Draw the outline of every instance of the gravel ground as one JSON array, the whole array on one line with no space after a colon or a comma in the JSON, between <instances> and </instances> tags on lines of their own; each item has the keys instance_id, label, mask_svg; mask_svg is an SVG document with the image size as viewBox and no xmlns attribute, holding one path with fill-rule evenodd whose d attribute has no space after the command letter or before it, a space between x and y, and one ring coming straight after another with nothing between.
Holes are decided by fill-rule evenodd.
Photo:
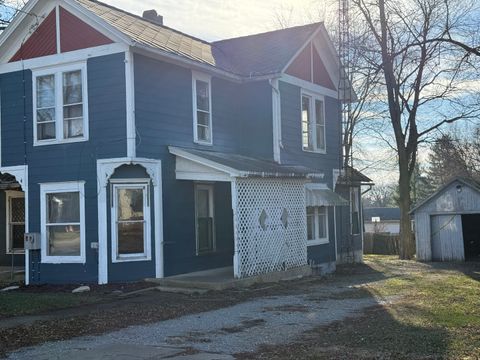
<instances>
[{"instance_id":1,"label":"gravel ground","mask_svg":"<svg viewBox=\"0 0 480 360\"><path fill-rule=\"evenodd\" d=\"M81 337L66 341L52 342L29 348L22 349L9 355L8 359L40 359L111 358L111 348L136 348L135 358L153 358L152 349L159 349L156 358L164 358L159 355L161 351L170 351L168 357L181 359L186 357L173 357L186 351L199 355L207 353L206 358L215 358L209 354L232 354L255 351L262 344L283 344L292 341L303 333L316 327L359 314L366 308L379 303L375 298L352 295L356 291L339 284L312 284L312 287L300 291L295 295L283 295L258 298L229 307L197 314L183 316L178 318L141 326L132 326L124 329L98 336ZM129 354L122 353L126 359ZM171 353L172 349L176 351L175 355Z\"/></svg>"}]
</instances>

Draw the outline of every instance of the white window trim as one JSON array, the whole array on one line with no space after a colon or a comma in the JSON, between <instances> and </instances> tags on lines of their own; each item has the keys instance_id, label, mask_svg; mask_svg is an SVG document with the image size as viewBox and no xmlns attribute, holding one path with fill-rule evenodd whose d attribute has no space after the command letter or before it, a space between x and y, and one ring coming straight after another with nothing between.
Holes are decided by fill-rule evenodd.
<instances>
[{"instance_id":1,"label":"white window trim","mask_svg":"<svg viewBox=\"0 0 480 360\"><path fill-rule=\"evenodd\" d=\"M307 246L313 246L327 244L330 242L329 239L329 224L328 207L325 206L325 217L326 233L326 237L322 238L317 238L319 226L318 228L318 208L320 207L312 207L314 208L314 212L315 232L315 239L310 240L309 241L307 237Z\"/></svg>"},{"instance_id":2,"label":"white window trim","mask_svg":"<svg viewBox=\"0 0 480 360\"><path fill-rule=\"evenodd\" d=\"M192 70L192 90L193 112L193 122L194 142L198 144L205 145L213 145L213 125L212 118L213 120L212 111L212 101L211 80L211 76L201 73ZM197 120L197 107L196 84L196 80L202 81L208 83L209 99L209 123L210 141L206 141L198 139Z\"/></svg>"},{"instance_id":3,"label":"white window trim","mask_svg":"<svg viewBox=\"0 0 480 360\"><path fill-rule=\"evenodd\" d=\"M326 114L325 97L321 95L302 89L301 93L300 102L300 118L301 124L300 128L301 140L301 147L304 152L317 153L322 154L326 154L327 144L326 128L327 128ZM303 97L310 97L310 120L309 128L311 133L313 130L313 149L305 149L303 145L302 113L303 109L302 110ZM316 120L315 101L317 100L321 101L323 104L322 108L323 112L324 126L324 139L325 149L318 148L317 142L316 129Z\"/></svg>"},{"instance_id":4,"label":"white window trim","mask_svg":"<svg viewBox=\"0 0 480 360\"><path fill-rule=\"evenodd\" d=\"M87 69L86 62L73 63L70 64L32 70L33 114L33 135L34 133L33 145L37 146L88 141L89 137L88 96ZM83 137L69 138L65 139L63 133L63 128L64 124L63 117L63 83L61 75L65 72L75 71L80 69L82 76L83 129ZM38 140L37 135L37 86L36 77L54 74L55 78L55 129L56 135L55 139L42 140Z\"/></svg>"},{"instance_id":5,"label":"white window trim","mask_svg":"<svg viewBox=\"0 0 480 360\"><path fill-rule=\"evenodd\" d=\"M200 256L216 252L216 233L215 229L216 229L215 213L214 192L214 188L213 184L196 183L194 189L195 218L195 228L196 250L196 255ZM209 206L209 210L210 214L209 215L213 218L212 225L213 236L212 243L212 250L199 252L198 226L197 203L196 205L197 199L197 190L203 190L207 190L209 194L209 202L211 206Z\"/></svg>"},{"instance_id":6,"label":"white window trim","mask_svg":"<svg viewBox=\"0 0 480 360\"><path fill-rule=\"evenodd\" d=\"M85 263L86 242L85 225L85 202L84 181L73 181L69 182L49 183L40 184L40 200L41 222L41 263L47 263L59 264L62 263ZM62 193L65 192L79 192L80 220L80 256L51 256L47 254L47 231L46 220L47 212L46 205L47 207L46 198L47 194L56 193Z\"/></svg>"},{"instance_id":7,"label":"white window trim","mask_svg":"<svg viewBox=\"0 0 480 360\"><path fill-rule=\"evenodd\" d=\"M111 210L111 242L112 246L111 259L112 263L117 263L143 261L151 261L151 216L150 179L111 179L110 181L112 188L111 196L114 198L110 200L112 205ZM116 194L118 189L123 189L142 189L143 193L144 229L144 252L142 253L128 254L118 255L117 210L118 200Z\"/></svg>"},{"instance_id":8,"label":"white window trim","mask_svg":"<svg viewBox=\"0 0 480 360\"><path fill-rule=\"evenodd\" d=\"M5 190L6 198L6 231L5 235L6 241L6 254L10 255L14 253L15 254L24 254L26 250L22 249L18 249L13 252L11 247L10 228L10 199L15 198L25 198L25 194L23 191ZM26 219L24 217L24 222Z\"/></svg>"}]
</instances>

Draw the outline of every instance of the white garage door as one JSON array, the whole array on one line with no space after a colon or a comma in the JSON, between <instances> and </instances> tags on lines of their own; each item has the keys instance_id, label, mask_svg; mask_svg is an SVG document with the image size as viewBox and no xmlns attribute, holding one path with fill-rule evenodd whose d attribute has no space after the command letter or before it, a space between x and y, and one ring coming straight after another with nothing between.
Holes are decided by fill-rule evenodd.
<instances>
[{"instance_id":1,"label":"white garage door","mask_svg":"<svg viewBox=\"0 0 480 360\"><path fill-rule=\"evenodd\" d=\"M431 230L432 252L432 261L464 261L464 247L462 226L461 215L435 215L431 217Z\"/></svg>"}]
</instances>

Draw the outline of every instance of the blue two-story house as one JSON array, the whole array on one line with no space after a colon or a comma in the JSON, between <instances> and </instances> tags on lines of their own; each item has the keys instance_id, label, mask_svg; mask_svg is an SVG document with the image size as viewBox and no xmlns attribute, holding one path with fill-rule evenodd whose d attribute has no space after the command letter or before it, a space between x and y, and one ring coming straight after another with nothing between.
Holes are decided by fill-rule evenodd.
<instances>
[{"instance_id":1,"label":"blue two-story house","mask_svg":"<svg viewBox=\"0 0 480 360\"><path fill-rule=\"evenodd\" d=\"M353 171L342 171L340 99L338 95L339 59L322 23L209 43L165 26L152 10L140 17L94 0L30 0L0 37L0 113L1 117L0 190L0 261L9 263L12 256L18 265L25 265L26 283L101 283L130 281L232 266L232 276L239 278L311 264L333 272L336 262L348 257L362 259L360 186L370 180ZM34 234L29 249L23 249L23 233Z\"/></svg>"}]
</instances>

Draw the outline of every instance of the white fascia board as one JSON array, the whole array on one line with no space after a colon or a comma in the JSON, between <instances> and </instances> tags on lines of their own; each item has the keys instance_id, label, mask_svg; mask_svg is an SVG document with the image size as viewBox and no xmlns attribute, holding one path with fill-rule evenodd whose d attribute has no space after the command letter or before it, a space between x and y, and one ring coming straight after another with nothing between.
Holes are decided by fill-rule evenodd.
<instances>
[{"instance_id":1,"label":"white fascia board","mask_svg":"<svg viewBox=\"0 0 480 360\"><path fill-rule=\"evenodd\" d=\"M56 1L38 1L27 11L25 13L19 12L12 22L16 22L17 17L19 21L9 34L5 34L5 30L1 35L0 56L0 63L7 63L18 51L22 45L50 13L56 9ZM21 13L25 16L20 17Z\"/></svg>"},{"instance_id":2,"label":"white fascia board","mask_svg":"<svg viewBox=\"0 0 480 360\"><path fill-rule=\"evenodd\" d=\"M73 51L65 53L56 54L20 61L10 63L0 64L0 74L18 71L26 69L40 69L44 67L48 67L75 62L84 61L90 58L113 54L124 52L128 51L128 46L118 43L112 43L114 44L103 45L95 47Z\"/></svg>"},{"instance_id":3,"label":"white fascia board","mask_svg":"<svg viewBox=\"0 0 480 360\"><path fill-rule=\"evenodd\" d=\"M29 0L25 6L22 9L14 18L0 36L0 49L5 42L10 36L18 27L27 16L32 16L28 14L30 14L32 10L39 1L40 0Z\"/></svg>"},{"instance_id":4,"label":"white fascia board","mask_svg":"<svg viewBox=\"0 0 480 360\"><path fill-rule=\"evenodd\" d=\"M205 166L209 167L213 169L227 174L231 177L244 177L247 175L237 170L210 160L205 159L199 156L194 155L188 152L181 149L175 147L169 146L168 148L170 153L173 155L178 156Z\"/></svg>"},{"instance_id":5,"label":"white fascia board","mask_svg":"<svg viewBox=\"0 0 480 360\"><path fill-rule=\"evenodd\" d=\"M284 67L281 72L284 73L297 57L308 45L315 37L320 31L323 25L319 24L318 28L314 31L301 47L297 51L287 63Z\"/></svg>"},{"instance_id":6,"label":"white fascia board","mask_svg":"<svg viewBox=\"0 0 480 360\"><path fill-rule=\"evenodd\" d=\"M338 100L338 92L334 90L300 79L287 74L283 74L279 80L299 87L316 95L326 96L331 97Z\"/></svg>"}]
</instances>

